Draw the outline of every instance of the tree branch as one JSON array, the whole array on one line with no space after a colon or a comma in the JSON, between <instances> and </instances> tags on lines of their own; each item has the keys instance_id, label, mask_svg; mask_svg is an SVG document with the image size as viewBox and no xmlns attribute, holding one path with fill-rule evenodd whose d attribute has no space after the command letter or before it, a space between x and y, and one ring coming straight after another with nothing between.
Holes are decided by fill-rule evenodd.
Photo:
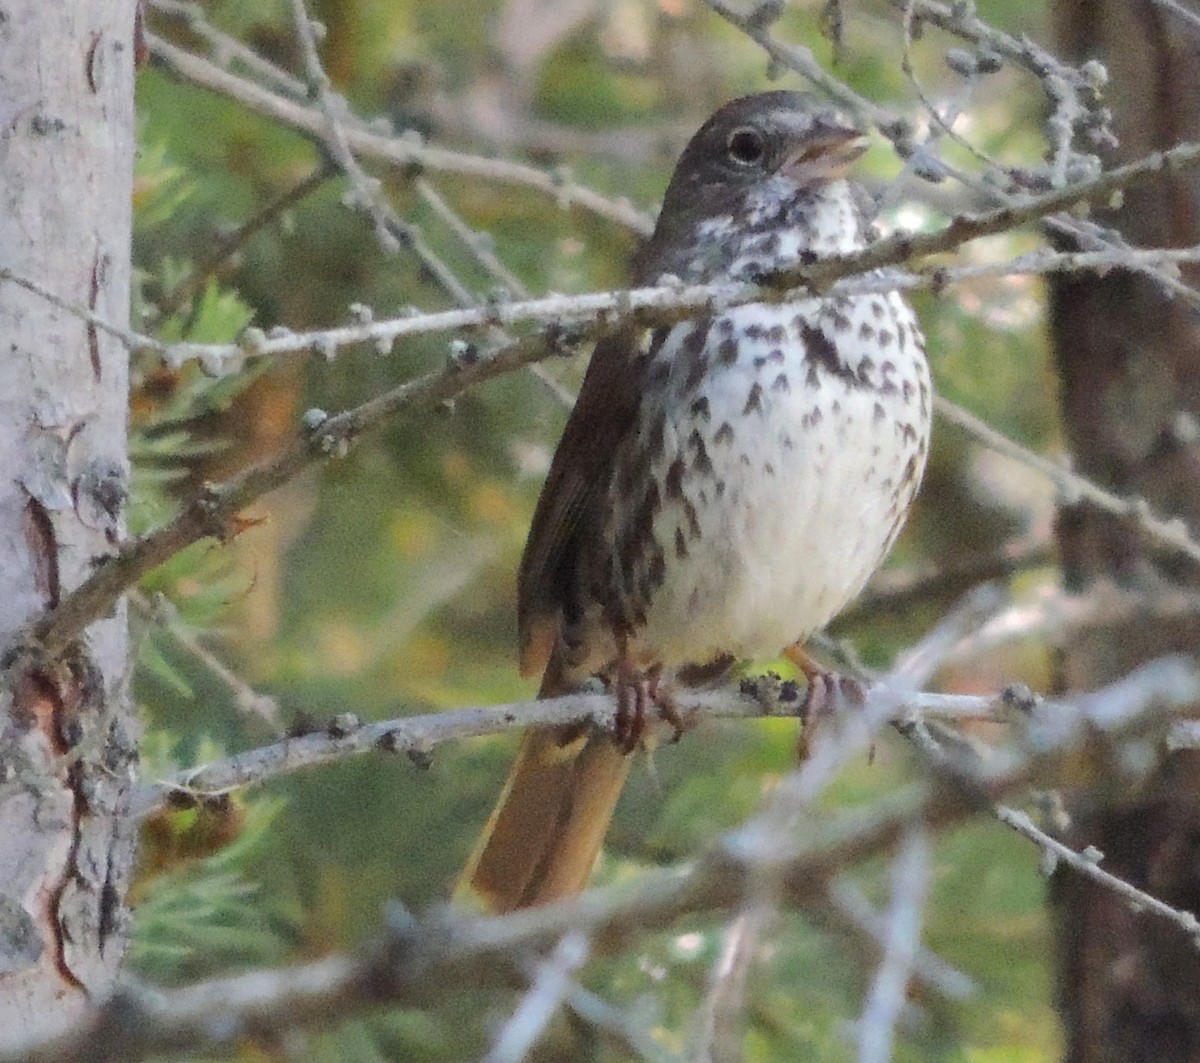
<instances>
[{"instance_id":1,"label":"tree branch","mask_svg":"<svg viewBox=\"0 0 1200 1063\"><path fill-rule=\"evenodd\" d=\"M576 207L642 235L652 231L652 220L623 199L612 200L560 174L552 174L528 165L457 152L424 144L418 135L390 135L354 123L345 128L346 144L356 157L373 159L412 174L423 170L456 174L510 186L526 188L549 197L564 208ZM146 40L155 64L180 79L238 101L242 105L317 142L324 142L328 129L326 115L321 109L302 104L229 72L214 63L174 45L153 33L146 33Z\"/></svg>"},{"instance_id":2,"label":"tree branch","mask_svg":"<svg viewBox=\"0 0 1200 1063\"><path fill-rule=\"evenodd\" d=\"M826 72L808 48L779 41L770 33L770 26L782 13L784 5L768 1L750 5L745 13L740 13L725 0L702 0L708 7L760 46L774 64L793 70L860 119L868 121L897 145L907 143L913 132L912 124L894 112L884 108L857 93L842 81Z\"/></svg>"},{"instance_id":3,"label":"tree branch","mask_svg":"<svg viewBox=\"0 0 1200 1063\"><path fill-rule=\"evenodd\" d=\"M118 597L145 574L187 546L206 537L224 538L236 533L234 518L241 509L313 464L344 453L362 433L404 409L451 399L472 385L546 357L562 346L562 330L554 327L548 333L518 340L473 361L453 360L446 368L409 382L342 414L322 419L319 411L314 425L277 456L192 499L168 524L124 545L52 611L25 629L19 650L56 656L89 625L107 614ZM672 288L661 287L572 298L556 297L481 309L468 309L348 326L315 334L337 343L361 341L366 335L391 336L453 328L537 313L560 319L583 307L595 316L572 336L572 342L599 334L612 325L602 314L608 307L636 321L661 321L715 312L731 303L762 299L765 291L752 284ZM1200 543L1180 520L1155 518L1144 499L1126 500L1014 442L952 402L935 395L935 409L987 445L1019 461L1052 481L1066 494L1086 498L1110 512L1130 517L1154 540L1200 562ZM849 256L811 267L820 276L846 269ZM265 340L258 349L295 345L296 336ZM717 299L713 292L727 293L727 298Z\"/></svg>"},{"instance_id":4,"label":"tree branch","mask_svg":"<svg viewBox=\"0 0 1200 1063\"><path fill-rule=\"evenodd\" d=\"M461 394L466 388L550 354L555 340L544 336L517 342L472 362L452 361L442 370L417 378L339 415L327 416L321 411L308 411L305 428L278 456L245 470L219 486L209 486L184 505L173 519L143 536L124 543L116 553L100 562L91 576L60 600L59 606L28 626L4 656L8 662L23 654L56 657L92 623L106 615L120 596L144 575L190 545L210 536L225 540L237 534L236 515L249 504L297 475L312 464L343 455L361 434L404 409L441 402Z\"/></svg>"},{"instance_id":5,"label":"tree branch","mask_svg":"<svg viewBox=\"0 0 1200 1063\"><path fill-rule=\"evenodd\" d=\"M568 932L546 959L534 965L530 990L499 1032L491 1049L483 1059L483 1063L521 1063L544 1033L547 1026L564 1002L573 984L573 976L587 959L588 947L586 938L577 932Z\"/></svg>"},{"instance_id":6,"label":"tree branch","mask_svg":"<svg viewBox=\"0 0 1200 1063\"><path fill-rule=\"evenodd\" d=\"M1200 922L1192 912L1177 909L1101 868L1098 864L1104 855L1091 849L1081 853L1067 846L1038 827L1027 813L1001 804L994 811L998 819L1041 848L1051 859L1068 865L1073 871L1093 880L1120 896L1133 911L1148 913L1176 924L1193 938L1200 949Z\"/></svg>"},{"instance_id":7,"label":"tree branch","mask_svg":"<svg viewBox=\"0 0 1200 1063\"><path fill-rule=\"evenodd\" d=\"M1164 169L1180 168L1200 162L1200 145L1184 144L1061 190L982 214L959 216L935 233L892 235L855 254L835 257L765 278L766 286L751 284L653 288L570 297L557 297L357 324L300 335L285 333L267 336L250 329L241 345L178 344L169 349L173 358L199 356L209 366L240 361L247 353L270 354L316 347L327 352L352 343L371 342L388 347L402 336L530 320L555 321L551 337L519 340L467 365L459 363L401 386L350 411L325 420L297 439L278 456L191 500L173 521L122 548L61 602L57 610L27 628L21 649L55 656L89 624L105 615L120 594L147 572L200 538L231 535L238 511L320 459L343 452L362 431L406 407L451 398L470 385L546 356L561 337L561 322L582 319L577 338L596 336L618 320L660 324L740 303L794 298L795 290L822 291L857 274L958 247L966 241L1021 225L1077 204L1102 199L1133 182ZM1200 544L1179 521L1155 519L1143 501L1130 503L1021 447L946 400L937 398L937 409L989 445L1019 459L1060 486L1113 512L1131 515L1153 539L1200 561ZM890 276L858 278L889 289L901 285ZM936 271L925 278L931 287L945 284L945 271Z\"/></svg>"},{"instance_id":8,"label":"tree branch","mask_svg":"<svg viewBox=\"0 0 1200 1063\"><path fill-rule=\"evenodd\" d=\"M836 617L832 625L837 630L842 631L881 615L902 615L917 606L933 601L944 601L958 597L977 584L1006 578L1022 571L1052 564L1056 558L1048 541L1012 540L991 553L954 557L904 568L885 569L877 573L860 596Z\"/></svg>"},{"instance_id":9,"label":"tree branch","mask_svg":"<svg viewBox=\"0 0 1200 1063\"><path fill-rule=\"evenodd\" d=\"M615 699L605 692L458 709L364 724L348 712L334 715L322 731L292 737L179 772L169 778L142 786L133 798L132 813L140 817L155 811L176 796L205 799L357 755L380 752L407 756L418 764L425 764L431 752L443 744L481 736L521 732L531 728L585 723L603 732L611 732L616 717ZM795 716L801 705L800 688L795 684L767 677L744 681L739 688L679 692L679 709L688 725L721 719L745 719ZM954 695L914 692L906 696L891 718L902 723L922 715L945 719L1011 719L1011 710L1003 692L993 695ZM672 729L660 721L652 727L665 738Z\"/></svg>"},{"instance_id":10,"label":"tree branch","mask_svg":"<svg viewBox=\"0 0 1200 1063\"><path fill-rule=\"evenodd\" d=\"M942 228L928 233L897 233L877 241L862 250L763 276L758 284L737 281L703 285L660 284L653 287L490 303L485 306L391 318L299 333L282 329L238 343L157 345L172 365L196 357L218 366L226 359L239 360L247 354L272 355L317 351L328 356L347 346L370 343L384 350L402 338L494 325L508 327L524 323L554 322L611 327L630 321L647 325L666 324L737 305L780 302L815 293L856 293L921 288L942 291L953 282L980 277L1085 269L1137 268L1140 264L1171 265L1200 260L1200 249L1157 250L1114 249L1109 252L1034 252L1006 262L957 268L938 266L915 272L883 271L888 267L955 250L967 242L1022 226L1078 204L1096 201L1166 168L1177 169L1200 164L1200 144L1184 144L1069 188L1029 199L1021 204L978 214L957 216Z\"/></svg>"},{"instance_id":11,"label":"tree branch","mask_svg":"<svg viewBox=\"0 0 1200 1063\"><path fill-rule=\"evenodd\" d=\"M1038 473L1056 486L1066 502L1086 500L1109 513L1131 519L1152 540L1179 552L1200 563L1200 541L1180 518L1164 519L1154 516L1147 501L1140 498L1124 498L1080 476L1058 463L1039 455L999 432L965 409L938 395L934 396L934 407L941 416L965 430L986 446L1017 461Z\"/></svg>"},{"instance_id":12,"label":"tree branch","mask_svg":"<svg viewBox=\"0 0 1200 1063\"><path fill-rule=\"evenodd\" d=\"M193 266L190 272L154 303L160 321L169 318L202 290L208 278L216 273L223 263L234 255L257 234L279 217L314 192L330 179L333 170L323 163L317 166L306 176L285 190L241 222L234 231L218 236L210 247Z\"/></svg>"},{"instance_id":13,"label":"tree branch","mask_svg":"<svg viewBox=\"0 0 1200 1063\"><path fill-rule=\"evenodd\" d=\"M615 721L615 701L608 693L580 693L556 698L474 707L363 724L349 712L332 715L323 730L292 737L179 772L169 778L141 786L132 799L132 813L141 818L177 797L203 800L350 757L375 752L405 755L421 766L439 745L470 738L524 731L532 727L586 724L602 732L611 732ZM990 695L929 693L910 689L891 704L888 715L875 723L893 722L906 734L926 721L987 720L1011 723L1032 705L1049 714L1059 703L1013 687ZM794 717L802 704L799 685L771 676L743 680L738 687L679 692L679 707L687 725L704 725L708 720ZM1038 625L1045 610L1027 607L1016 619L1005 609L967 628L965 636L951 614L951 635L941 639L936 632L903 657L923 662L913 682L928 678L934 668L976 652L981 638L988 646L996 641L995 627L1013 638L1025 632L1016 620ZM1137 597L1125 594L1115 606L1107 594L1071 600L1098 612L1098 622L1107 622L1115 607L1136 608ZM1187 721L1175 721L1168 740L1184 742ZM670 730L661 720L655 725L662 737ZM1085 617L1075 616L1073 622L1080 625Z\"/></svg>"},{"instance_id":14,"label":"tree branch","mask_svg":"<svg viewBox=\"0 0 1200 1063\"><path fill-rule=\"evenodd\" d=\"M1116 744L1160 725L1165 715L1200 701L1200 674L1193 664L1176 657L1151 663L1118 683L1031 721L1027 742L986 762L943 763L930 777L864 809L807 817L800 830L779 831L778 800L791 801L809 787L785 783L770 807L686 866L645 874L634 884L589 891L577 898L503 916L478 917L440 910L419 920L398 912L360 953L338 955L284 969L258 971L159 993L126 993L94 1009L65 1034L0 1056L0 1063L100 1063L107 1060L129 1063L154 1055L201 1051L268 1038L288 1029L326 1027L388 1003L422 1005L444 993L444 985L510 987L520 959L535 950L547 950L571 931L587 936L595 956L618 952L636 933L666 928L684 915L729 913L757 895L764 882L774 882L781 902L801 902L847 868L894 847L919 823L929 830L945 829L1035 779L1043 781L1070 767L1073 752L1101 737Z\"/></svg>"},{"instance_id":15,"label":"tree branch","mask_svg":"<svg viewBox=\"0 0 1200 1063\"><path fill-rule=\"evenodd\" d=\"M868 994L863 1014L858 1025L859 1063L890 1063L893 1057L895 1029L907 1004L907 987L920 952L920 932L930 879L930 843L924 827L918 823L907 832L892 865L892 904L885 918L886 930L884 954Z\"/></svg>"}]
</instances>

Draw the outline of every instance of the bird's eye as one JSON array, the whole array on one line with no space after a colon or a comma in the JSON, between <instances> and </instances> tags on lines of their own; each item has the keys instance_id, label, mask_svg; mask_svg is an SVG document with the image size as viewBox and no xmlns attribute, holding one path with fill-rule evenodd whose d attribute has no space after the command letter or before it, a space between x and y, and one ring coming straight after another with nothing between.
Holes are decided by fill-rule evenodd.
<instances>
[{"instance_id":1,"label":"bird's eye","mask_svg":"<svg viewBox=\"0 0 1200 1063\"><path fill-rule=\"evenodd\" d=\"M727 142L727 147L730 158L739 165L752 166L762 161L766 150L764 139L761 133L752 127L740 127L731 133Z\"/></svg>"}]
</instances>

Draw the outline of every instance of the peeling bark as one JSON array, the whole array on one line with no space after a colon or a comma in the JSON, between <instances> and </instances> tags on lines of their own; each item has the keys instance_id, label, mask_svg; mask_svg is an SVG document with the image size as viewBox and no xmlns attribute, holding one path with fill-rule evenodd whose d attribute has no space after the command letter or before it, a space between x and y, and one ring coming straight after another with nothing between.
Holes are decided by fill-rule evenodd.
<instances>
[{"instance_id":1,"label":"peeling bark","mask_svg":"<svg viewBox=\"0 0 1200 1063\"><path fill-rule=\"evenodd\" d=\"M0 707L0 1047L62 1027L93 996L110 988L128 936L124 902L132 856L133 828L127 810L137 740L127 698L127 637L124 609L96 624L54 663L4 655ZM134 0L19 0L0 8L0 197L0 240L6 267L115 322L128 320L133 125ZM27 622L80 582L121 537L128 468L126 452L127 354L112 338L12 284L0 288L0 562L5 591L0 597L0 653Z\"/></svg>"}]
</instances>

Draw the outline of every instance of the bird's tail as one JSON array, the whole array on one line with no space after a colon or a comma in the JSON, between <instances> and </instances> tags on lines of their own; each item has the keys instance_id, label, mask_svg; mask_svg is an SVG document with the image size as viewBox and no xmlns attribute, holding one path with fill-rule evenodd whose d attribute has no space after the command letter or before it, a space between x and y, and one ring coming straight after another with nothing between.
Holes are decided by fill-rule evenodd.
<instances>
[{"instance_id":1,"label":"bird's tail","mask_svg":"<svg viewBox=\"0 0 1200 1063\"><path fill-rule=\"evenodd\" d=\"M602 844L631 760L613 741L580 725L537 729L527 732L500 798L459 880L455 898L468 898L497 913L538 905L582 891ZM572 690L551 658L538 697L560 696Z\"/></svg>"}]
</instances>

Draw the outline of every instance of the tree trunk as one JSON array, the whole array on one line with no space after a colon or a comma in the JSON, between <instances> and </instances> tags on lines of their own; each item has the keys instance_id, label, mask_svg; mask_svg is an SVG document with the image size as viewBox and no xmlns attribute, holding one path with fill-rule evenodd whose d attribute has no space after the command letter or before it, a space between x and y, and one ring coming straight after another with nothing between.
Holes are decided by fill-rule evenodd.
<instances>
[{"instance_id":1,"label":"tree trunk","mask_svg":"<svg viewBox=\"0 0 1200 1063\"><path fill-rule=\"evenodd\" d=\"M60 1027L93 996L110 990L128 936L125 897L132 855L133 827L126 811L137 739L127 697L127 634L124 608L95 626L57 662L38 661L32 652L13 653L14 637L30 619L51 607L121 540L127 491L127 351L101 329L6 279L0 282L0 552L0 647L5 647L0 733L0 1048ZM122 327L128 320L133 145L134 0L16 0L0 9L4 61L0 65L0 263L14 275Z\"/></svg>"},{"instance_id":2,"label":"tree trunk","mask_svg":"<svg viewBox=\"0 0 1200 1063\"><path fill-rule=\"evenodd\" d=\"M1102 277L1084 274L1059 277L1051 285L1051 327L1062 383L1062 404L1068 436L1080 472L1124 494L1146 497L1157 512L1182 517L1194 532L1200 528L1200 339L1196 311L1144 277L1117 270ZM1059 995L1071 1063L1200 1060L1200 952L1183 931L1130 909L1109 891L1065 870L1055 883L1060 956ZM1100 59L1111 74L1105 102L1113 109L1120 144L1111 162L1128 161L1200 135L1200 35L1185 19L1150 0L1058 0L1054 12L1059 51L1071 60ZM1200 757L1188 752L1172 756L1149 781L1125 789L1111 781L1072 798L1070 843L1097 846L1105 855L1104 867L1178 907L1200 912ZM1059 537L1066 579L1074 587L1107 577L1149 589L1164 580L1197 585L1196 568L1148 550L1131 522L1076 505L1060 512ZM1064 681L1073 688L1102 686L1144 660L1174 652L1197 653L1199 640L1192 623L1165 624L1144 617L1120 629L1098 630L1064 648ZM1118 228L1133 245L1167 247L1200 244L1197 174L1193 171L1142 184L1126 192L1123 210L1097 219ZM1183 277L1195 287L1200 271L1185 265Z\"/></svg>"}]
</instances>

